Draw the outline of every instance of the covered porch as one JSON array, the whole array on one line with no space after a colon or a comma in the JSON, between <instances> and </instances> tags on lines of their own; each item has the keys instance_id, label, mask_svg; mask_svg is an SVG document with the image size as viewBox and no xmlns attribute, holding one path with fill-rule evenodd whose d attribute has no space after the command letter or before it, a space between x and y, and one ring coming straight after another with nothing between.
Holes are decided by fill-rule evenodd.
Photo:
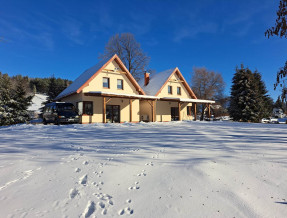
<instances>
[{"instance_id":1,"label":"covered porch","mask_svg":"<svg viewBox=\"0 0 287 218\"><path fill-rule=\"evenodd\" d=\"M199 104L203 104L206 106L207 110L207 117L210 118L211 118L211 108L210 106L216 102L211 100L196 99L178 98L164 97L159 99L161 101L175 102L177 104L177 108L178 108L175 113L177 113L178 120L181 121L182 121L184 117L184 120L186 120L185 115L182 111L183 108L186 108L187 113L190 117L193 112L194 117L193 120L197 120L197 105Z\"/></svg>"},{"instance_id":2,"label":"covered porch","mask_svg":"<svg viewBox=\"0 0 287 218\"><path fill-rule=\"evenodd\" d=\"M100 100L96 106L102 108L98 108L98 112L100 110L102 119L99 122L105 123L110 122L116 123L131 122L141 122L140 105L140 101L145 100L149 102L154 106L157 98L158 97L142 95L128 94L123 94L104 92L98 91L90 92L84 93L84 96L95 97L98 101Z\"/></svg>"}]
</instances>

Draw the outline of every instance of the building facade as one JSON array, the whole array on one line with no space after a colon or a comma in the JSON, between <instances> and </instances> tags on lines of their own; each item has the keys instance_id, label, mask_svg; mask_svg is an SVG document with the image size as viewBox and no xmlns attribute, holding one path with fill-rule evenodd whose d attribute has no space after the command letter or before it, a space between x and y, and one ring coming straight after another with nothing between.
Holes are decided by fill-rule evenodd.
<instances>
[{"instance_id":1,"label":"building facade","mask_svg":"<svg viewBox=\"0 0 287 218\"><path fill-rule=\"evenodd\" d=\"M151 76L147 72L144 77L138 84L117 55L114 55L111 59L102 61L93 67L87 70L83 73L67 88L63 92L59 94L55 100L60 101L73 103L78 109L81 116L81 123L86 123L111 122L115 123L148 121L151 122L158 121L160 122L178 120L189 120L196 119L196 104L201 103L208 104L208 109L214 101L202 100L197 99L182 75L178 68L168 70Z\"/></svg>"}]
</instances>

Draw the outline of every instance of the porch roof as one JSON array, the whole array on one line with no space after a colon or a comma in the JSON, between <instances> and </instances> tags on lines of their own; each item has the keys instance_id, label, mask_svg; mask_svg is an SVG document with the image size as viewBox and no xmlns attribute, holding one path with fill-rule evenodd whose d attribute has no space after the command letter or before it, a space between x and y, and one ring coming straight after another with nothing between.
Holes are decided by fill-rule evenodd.
<instances>
[{"instance_id":1,"label":"porch roof","mask_svg":"<svg viewBox=\"0 0 287 218\"><path fill-rule=\"evenodd\" d=\"M134 99L138 99L155 100L160 98L158 97L146 95L127 94L123 93L114 93L110 92L94 91L89 91L91 92L83 93L87 96L102 96L109 97L126 98Z\"/></svg>"},{"instance_id":2,"label":"porch roof","mask_svg":"<svg viewBox=\"0 0 287 218\"><path fill-rule=\"evenodd\" d=\"M197 99L181 98L166 97L162 97L161 99L160 97L160 100L175 101L183 102L196 103L207 103L212 104L216 102L212 100Z\"/></svg>"},{"instance_id":3,"label":"porch roof","mask_svg":"<svg viewBox=\"0 0 287 218\"><path fill-rule=\"evenodd\" d=\"M155 100L174 101L182 102L197 103L207 103L212 104L216 102L212 100L194 99L183 98L165 97L159 97L147 95L138 95L134 94L116 93L111 92L93 91L89 91L91 92L83 93L87 96L97 96L112 97L123 98L136 99L151 100Z\"/></svg>"}]
</instances>

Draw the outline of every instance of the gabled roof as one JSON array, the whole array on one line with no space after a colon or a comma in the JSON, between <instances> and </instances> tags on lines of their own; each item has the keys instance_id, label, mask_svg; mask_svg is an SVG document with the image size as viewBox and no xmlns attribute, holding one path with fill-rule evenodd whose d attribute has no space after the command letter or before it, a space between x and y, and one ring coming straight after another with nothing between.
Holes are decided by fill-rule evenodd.
<instances>
[{"instance_id":1,"label":"gabled roof","mask_svg":"<svg viewBox=\"0 0 287 218\"><path fill-rule=\"evenodd\" d=\"M163 88L174 74L177 74L181 81L182 79L183 83L183 84L186 89L192 98L197 99L197 98L193 92L190 87L187 83L183 76L177 67L171 69L160 72L161 73L152 74L148 84L146 87L144 84L145 81L144 78L139 81L139 85L144 88L143 89L146 94L156 96L160 93Z\"/></svg>"},{"instance_id":2,"label":"gabled roof","mask_svg":"<svg viewBox=\"0 0 287 218\"><path fill-rule=\"evenodd\" d=\"M139 93L145 95L145 93L130 73L118 56L118 55L115 54L112 58L103 60L99 62L99 63L85 71L69 86L63 91L55 98L56 100L72 94L79 93L87 86L88 86L91 81L110 63L114 60L119 66L126 74L125 74L131 82L136 88Z\"/></svg>"}]
</instances>

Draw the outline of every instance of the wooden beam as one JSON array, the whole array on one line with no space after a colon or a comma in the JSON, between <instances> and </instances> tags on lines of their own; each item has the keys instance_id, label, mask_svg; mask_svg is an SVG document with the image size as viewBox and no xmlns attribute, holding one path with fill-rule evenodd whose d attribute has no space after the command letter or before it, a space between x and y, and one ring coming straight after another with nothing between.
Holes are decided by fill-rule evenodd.
<instances>
[{"instance_id":1,"label":"wooden beam","mask_svg":"<svg viewBox=\"0 0 287 218\"><path fill-rule=\"evenodd\" d=\"M109 98L106 102L106 104L112 100L112 98Z\"/></svg>"},{"instance_id":2,"label":"wooden beam","mask_svg":"<svg viewBox=\"0 0 287 218\"><path fill-rule=\"evenodd\" d=\"M155 101L152 101L152 122L155 122Z\"/></svg>"},{"instance_id":3,"label":"wooden beam","mask_svg":"<svg viewBox=\"0 0 287 218\"><path fill-rule=\"evenodd\" d=\"M195 103L193 103L193 108L194 112L193 110L194 114L194 119L196 122L197 118L197 104Z\"/></svg>"},{"instance_id":4,"label":"wooden beam","mask_svg":"<svg viewBox=\"0 0 287 218\"><path fill-rule=\"evenodd\" d=\"M130 106L130 122L132 122L132 99L129 100Z\"/></svg>"},{"instance_id":5,"label":"wooden beam","mask_svg":"<svg viewBox=\"0 0 287 218\"><path fill-rule=\"evenodd\" d=\"M147 100L151 100L151 98L145 98L143 94L142 97L129 96L119 95L110 94L94 93L84 93L85 96L89 96L104 97L120 98L129 99L134 99Z\"/></svg>"},{"instance_id":6,"label":"wooden beam","mask_svg":"<svg viewBox=\"0 0 287 218\"><path fill-rule=\"evenodd\" d=\"M116 74L120 73L121 74L126 74L126 72L117 70L118 71L115 70L103 69L102 72L107 73Z\"/></svg>"},{"instance_id":7,"label":"wooden beam","mask_svg":"<svg viewBox=\"0 0 287 218\"><path fill-rule=\"evenodd\" d=\"M103 97L103 123L106 123L106 97Z\"/></svg>"},{"instance_id":8,"label":"wooden beam","mask_svg":"<svg viewBox=\"0 0 287 218\"><path fill-rule=\"evenodd\" d=\"M182 103L178 102L178 111L179 121L181 121L181 104Z\"/></svg>"},{"instance_id":9,"label":"wooden beam","mask_svg":"<svg viewBox=\"0 0 287 218\"><path fill-rule=\"evenodd\" d=\"M185 81L182 80L170 79L169 82L176 82L183 83Z\"/></svg>"},{"instance_id":10,"label":"wooden beam","mask_svg":"<svg viewBox=\"0 0 287 218\"><path fill-rule=\"evenodd\" d=\"M208 118L211 118L211 112L210 108L210 104L211 103L207 104L208 112Z\"/></svg>"}]
</instances>

